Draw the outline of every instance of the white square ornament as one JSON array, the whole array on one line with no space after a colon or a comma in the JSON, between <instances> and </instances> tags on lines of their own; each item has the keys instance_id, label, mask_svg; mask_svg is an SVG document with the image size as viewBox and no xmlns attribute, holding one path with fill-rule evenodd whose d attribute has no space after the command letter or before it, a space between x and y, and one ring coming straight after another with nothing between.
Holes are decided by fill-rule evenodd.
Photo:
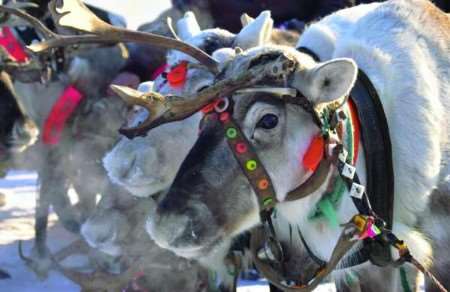
<instances>
[{"instance_id":1,"label":"white square ornament","mask_svg":"<svg viewBox=\"0 0 450 292\"><path fill-rule=\"evenodd\" d=\"M356 198L361 199L364 193L365 189L365 187L359 184L355 183L353 183L351 187L350 194L351 196Z\"/></svg>"},{"instance_id":2,"label":"white square ornament","mask_svg":"<svg viewBox=\"0 0 450 292\"><path fill-rule=\"evenodd\" d=\"M351 165L346 163L343 168L342 171L342 175L347 178L349 179L353 179L354 175L355 175L356 169L355 167Z\"/></svg>"}]
</instances>

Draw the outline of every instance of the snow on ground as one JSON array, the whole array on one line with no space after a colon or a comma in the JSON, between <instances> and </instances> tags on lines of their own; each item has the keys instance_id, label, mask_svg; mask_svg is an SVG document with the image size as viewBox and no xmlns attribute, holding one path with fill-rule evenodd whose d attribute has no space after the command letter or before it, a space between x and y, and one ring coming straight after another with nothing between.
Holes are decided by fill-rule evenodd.
<instances>
[{"instance_id":1,"label":"snow on ground","mask_svg":"<svg viewBox=\"0 0 450 292\"><path fill-rule=\"evenodd\" d=\"M34 273L30 271L19 257L17 249L19 240L23 240L25 253L28 254L33 244L32 240L34 235L34 210L37 187L36 174L22 171L11 171L5 179L0 179L0 191L6 195L6 205L0 208L0 268L8 271L13 278L0 281L0 291L27 292L43 291L50 292L75 292L79 291L79 287L56 271L52 271L47 279L44 281L39 280ZM52 213L49 221L50 223L48 244L51 251L54 252L65 246L77 238L63 229L58 223L55 214ZM269 289L265 281L241 281L238 292L268 292ZM335 291L334 285L322 285L316 292L331 292Z\"/></svg>"},{"instance_id":2,"label":"snow on ground","mask_svg":"<svg viewBox=\"0 0 450 292\"><path fill-rule=\"evenodd\" d=\"M40 281L25 265L19 257L17 249L19 240L23 240L25 253L28 253L32 245L32 239L34 235L34 216L35 198L37 187L35 174L19 171L13 171L4 180L0 180L0 191L6 195L6 205L0 208L0 267L9 273L13 278L6 280L0 280L0 291L15 291L20 292L43 291L55 292L63 291L72 292L79 291L78 286L55 272L51 272L48 279L44 281ZM52 251L56 251L64 245L74 240L74 236L67 232L56 223L56 216L52 213L50 220L49 244Z\"/></svg>"}]
</instances>

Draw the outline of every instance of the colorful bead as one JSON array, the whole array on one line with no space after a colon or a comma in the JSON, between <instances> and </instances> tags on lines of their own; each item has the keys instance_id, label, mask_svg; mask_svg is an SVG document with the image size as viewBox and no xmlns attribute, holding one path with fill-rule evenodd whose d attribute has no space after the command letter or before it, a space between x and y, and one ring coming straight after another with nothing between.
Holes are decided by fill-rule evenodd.
<instances>
[{"instance_id":1,"label":"colorful bead","mask_svg":"<svg viewBox=\"0 0 450 292\"><path fill-rule=\"evenodd\" d=\"M242 154L246 152L247 152L247 145L244 143L240 142L236 144L236 152L240 154Z\"/></svg>"},{"instance_id":2,"label":"colorful bead","mask_svg":"<svg viewBox=\"0 0 450 292\"><path fill-rule=\"evenodd\" d=\"M380 234L381 233L380 229L375 225L373 223L370 229L369 228L367 233L370 238L373 238Z\"/></svg>"},{"instance_id":3,"label":"colorful bead","mask_svg":"<svg viewBox=\"0 0 450 292\"><path fill-rule=\"evenodd\" d=\"M269 198L265 198L263 201L263 205L265 206L269 206L268 205L272 204L273 200L272 197L267 197Z\"/></svg>"},{"instance_id":4,"label":"colorful bead","mask_svg":"<svg viewBox=\"0 0 450 292\"><path fill-rule=\"evenodd\" d=\"M230 118L230 114L227 112L222 112L220 115L220 121L223 122L227 122Z\"/></svg>"},{"instance_id":5,"label":"colorful bead","mask_svg":"<svg viewBox=\"0 0 450 292\"><path fill-rule=\"evenodd\" d=\"M266 190L269 186L269 181L266 179L261 179L258 183L258 188L261 190Z\"/></svg>"},{"instance_id":6,"label":"colorful bead","mask_svg":"<svg viewBox=\"0 0 450 292\"><path fill-rule=\"evenodd\" d=\"M237 130L234 128L228 128L226 132L226 136L231 139L232 139L236 138L237 134Z\"/></svg>"},{"instance_id":7,"label":"colorful bead","mask_svg":"<svg viewBox=\"0 0 450 292\"><path fill-rule=\"evenodd\" d=\"M257 162L254 160L249 160L246 162L246 166L247 170L252 171L256 169L257 167Z\"/></svg>"}]
</instances>

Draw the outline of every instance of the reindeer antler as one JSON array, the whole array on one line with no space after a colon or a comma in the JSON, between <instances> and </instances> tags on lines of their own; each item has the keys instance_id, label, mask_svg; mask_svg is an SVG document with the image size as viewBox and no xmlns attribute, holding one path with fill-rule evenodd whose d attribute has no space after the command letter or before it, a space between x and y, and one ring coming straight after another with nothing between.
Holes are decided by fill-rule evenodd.
<instances>
[{"instance_id":1,"label":"reindeer antler","mask_svg":"<svg viewBox=\"0 0 450 292\"><path fill-rule=\"evenodd\" d=\"M274 79L289 75L295 68L296 62L287 54L281 51L273 52L263 53L254 58L247 58L248 68L242 70L239 75L231 74L222 80L215 82L215 84L199 92L193 96L186 97L170 96L163 96L155 92L142 93L133 89L126 87L114 85L111 86L112 90L125 100L128 104L141 106L149 111L148 118L142 123L136 127L132 128L123 128L118 131L122 134L129 138L140 136L145 136L149 130L162 124L184 119L192 115L214 100L220 97L227 96L240 89L252 86L267 78ZM243 58L238 58L235 63L241 63ZM258 65L252 65L253 61L259 61ZM233 63L227 67L233 67Z\"/></svg>"},{"instance_id":2,"label":"reindeer antler","mask_svg":"<svg viewBox=\"0 0 450 292\"><path fill-rule=\"evenodd\" d=\"M101 20L93 13L79 0L52 0L49 4L49 9L57 25L61 27L83 32L89 34L72 36L66 36L55 34L49 35L47 40L41 43L34 44L28 47L31 50L36 53L40 53L56 47L93 43L130 42L134 42L145 43L164 48L178 50L192 57L208 68L212 72L217 73L218 69L218 63L211 57L203 51L184 42L174 39L150 33L128 30L123 28L115 27Z\"/></svg>"},{"instance_id":3,"label":"reindeer antler","mask_svg":"<svg viewBox=\"0 0 450 292\"><path fill-rule=\"evenodd\" d=\"M49 38L56 38L58 35L54 33L43 24L40 20L29 14L17 8L3 5L0 5L0 12L2 12L16 16L23 19L28 22L44 35L44 37Z\"/></svg>"}]
</instances>

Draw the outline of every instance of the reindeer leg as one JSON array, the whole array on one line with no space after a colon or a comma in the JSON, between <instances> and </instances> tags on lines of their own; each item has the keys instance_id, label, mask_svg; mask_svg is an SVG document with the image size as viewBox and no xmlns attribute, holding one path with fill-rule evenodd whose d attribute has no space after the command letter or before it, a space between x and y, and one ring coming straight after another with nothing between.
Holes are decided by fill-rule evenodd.
<instances>
[{"instance_id":1,"label":"reindeer leg","mask_svg":"<svg viewBox=\"0 0 450 292\"><path fill-rule=\"evenodd\" d=\"M48 275L48 271L51 266L51 261L49 257L49 253L46 246L47 230L48 221L49 209L50 204L47 198L39 193L36 197L35 224L35 236L34 245L30 257L27 257L23 255L21 242L19 242L19 254L21 258L32 271L35 272L40 279L45 279Z\"/></svg>"},{"instance_id":2,"label":"reindeer leg","mask_svg":"<svg viewBox=\"0 0 450 292\"><path fill-rule=\"evenodd\" d=\"M36 273L39 278L44 279L48 277L48 272L52 265L49 251L46 244L49 208L52 203L55 208L55 210L65 228L74 232L78 232L79 228L79 224L72 216L68 216L66 210L69 205L67 196L67 184L62 172L55 165L53 157L53 151L48 151L46 157L47 164L39 170L39 176L41 187L36 198L35 225L35 238L30 257L24 257L21 251L21 246L19 246L19 250L21 257L32 271ZM54 168L50 168L51 164Z\"/></svg>"},{"instance_id":3,"label":"reindeer leg","mask_svg":"<svg viewBox=\"0 0 450 292\"><path fill-rule=\"evenodd\" d=\"M76 183L75 182L74 187L78 195L79 201L77 205L78 210L79 209L81 218L80 222L84 222L85 221L94 213L96 205L96 192L91 190L90 190L89 186L87 186L82 183Z\"/></svg>"},{"instance_id":4,"label":"reindeer leg","mask_svg":"<svg viewBox=\"0 0 450 292\"><path fill-rule=\"evenodd\" d=\"M66 175L64 167L67 162L59 157L61 154L59 149L53 149L48 152L47 162L42 171L39 173L41 181L40 195L46 198L53 207L54 210L57 215L60 222L66 230L75 233L79 233L80 226L79 217L71 204L68 196L69 182Z\"/></svg>"},{"instance_id":5,"label":"reindeer leg","mask_svg":"<svg viewBox=\"0 0 450 292\"><path fill-rule=\"evenodd\" d=\"M55 212L58 216L58 219L65 229L73 233L79 233L80 228L79 215L76 214L75 209L71 204L68 195L68 187L65 178L53 178L55 179L49 187L48 191L50 196L52 206Z\"/></svg>"}]
</instances>

